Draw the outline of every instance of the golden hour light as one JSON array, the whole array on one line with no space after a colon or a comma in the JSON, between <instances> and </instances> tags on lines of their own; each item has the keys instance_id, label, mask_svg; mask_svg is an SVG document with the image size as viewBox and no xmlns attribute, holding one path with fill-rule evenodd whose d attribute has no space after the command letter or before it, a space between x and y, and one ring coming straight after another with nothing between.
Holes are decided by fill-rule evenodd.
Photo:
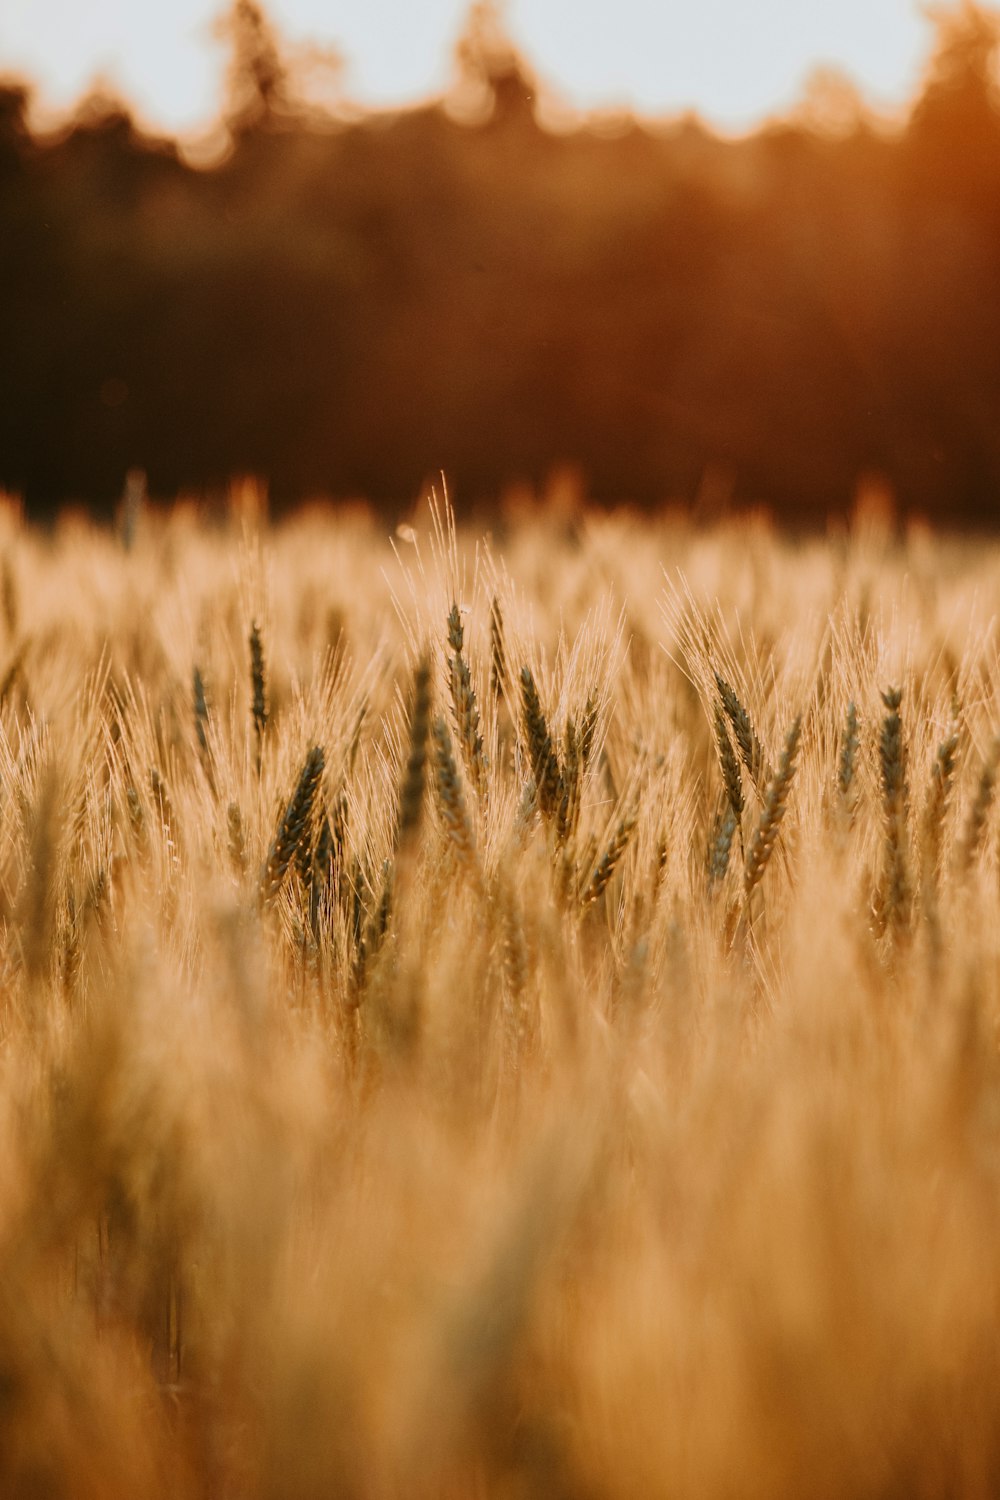
<instances>
[{"instance_id":1,"label":"golden hour light","mask_svg":"<svg viewBox=\"0 0 1000 1500\"><path fill-rule=\"evenodd\" d=\"M0 1L0 1500L993 1500L1000 1479L1000 9L979 4L817 3L316 0Z\"/></svg>"},{"instance_id":2,"label":"golden hour light","mask_svg":"<svg viewBox=\"0 0 1000 1500\"><path fill-rule=\"evenodd\" d=\"M727 0L653 4L648 0L583 0L510 0L502 12L511 35L544 81L575 109L623 108L654 116L697 110L721 130L742 130L795 106L816 74L841 73L877 108L897 111L906 105L918 80L930 30L926 8L915 0L776 0L750 5ZM34 78L48 109L67 108L96 80L121 90L153 126L186 132L204 127L218 105L222 64L213 34L220 7L216 0L177 0L166 6L111 0L88 6L73 0L8 0L0 20L0 65ZM385 0L272 0L267 11L293 46L337 49L345 64L340 82L347 97L367 107L394 107L446 90L450 82L450 51L467 9L462 0L424 0L418 5Z\"/></svg>"}]
</instances>

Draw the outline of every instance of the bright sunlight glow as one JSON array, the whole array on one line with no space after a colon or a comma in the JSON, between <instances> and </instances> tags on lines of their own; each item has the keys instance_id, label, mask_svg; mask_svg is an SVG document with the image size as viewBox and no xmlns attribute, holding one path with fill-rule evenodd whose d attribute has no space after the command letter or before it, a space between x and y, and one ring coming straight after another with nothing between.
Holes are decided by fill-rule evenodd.
<instances>
[{"instance_id":1,"label":"bright sunlight glow","mask_svg":"<svg viewBox=\"0 0 1000 1500\"><path fill-rule=\"evenodd\" d=\"M930 40L930 25L916 0L696 0L509 0L505 10L509 30L544 85L574 107L623 107L658 116L695 109L720 129L740 131L793 106L818 68L831 68L848 76L875 108L899 109L913 93ZM224 57L212 25L223 7L218 0L88 0L5 0L0 12L0 73L25 75L36 82L43 110L64 111L95 83L126 94L146 123L181 132L205 128L219 103ZM265 7L288 43L336 46L347 59L344 92L358 103L377 107L408 103L447 87L451 74L451 51L467 10L464 0L271 0Z\"/></svg>"}]
</instances>

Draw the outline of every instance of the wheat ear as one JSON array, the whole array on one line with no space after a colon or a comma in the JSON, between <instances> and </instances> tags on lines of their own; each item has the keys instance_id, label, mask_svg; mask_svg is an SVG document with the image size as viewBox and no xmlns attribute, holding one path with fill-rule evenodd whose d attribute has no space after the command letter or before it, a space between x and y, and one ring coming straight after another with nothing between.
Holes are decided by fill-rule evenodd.
<instances>
[{"instance_id":1,"label":"wheat ear","mask_svg":"<svg viewBox=\"0 0 1000 1500\"><path fill-rule=\"evenodd\" d=\"M207 735L208 709L203 677L197 664L193 667L192 680L192 694L194 723L197 740L202 756L207 756L208 750Z\"/></svg>"},{"instance_id":2,"label":"wheat ear","mask_svg":"<svg viewBox=\"0 0 1000 1500\"><path fill-rule=\"evenodd\" d=\"M721 708L716 706L713 723L720 766L724 787L735 829L739 832L741 850L743 846L742 820L745 804L741 774L726 725L725 717Z\"/></svg>"},{"instance_id":3,"label":"wheat ear","mask_svg":"<svg viewBox=\"0 0 1000 1500\"><path fill-rule=\"evenodd\" d=\"M843 805L849 812L853 812L852 802L858 750L860 737L856 704L852 700L848 705L843 732L841 738L837 777L837 786Z\"/></svg>"},{"instance_id":4,"label":"wheat ear","mask_svg":"<svg viewBox=\"0 0 1000 1500\"><path fill-rule=\"evenodd\" d=\"M323 906L323 897L331 886L334 870L334 845L330 819L324 806L319 804L319 829L311 855L308 876L304 882L309 890L309 909L310 923L314 938L318 939L320 931L320 917Z\"/></svg>"},{"instance_id":5,"label":"wheat ear","mask_svg":"<svg viewBox=\"0 0 1000 1500\"><path fill-rule=\"evenodd\" d=\"M898 931L905 927L909 919L910 884L907 866L906 842L908 803L906 779L905 751L900 713L902 689L890 688L881 694L887 712L882 724L879 749L885 828L885 882L880 904L879 925L884 929L887 925Z\"/></svg>"},{"instance_id":6,"label":"wheat ear","mask_svg":"<svg viewBox=\"0 0 1000 1500\"><path fill-rule=\"evenodd\" d=\"M246 873L247 862L245 833L241 811L236 801L230 801L227 810L227 847L232 868L237 877L241 877Z\"/></svg>"},{"instance_id":7,"label":"wheat ear","mask_svg":"<svg viewBox=\"0 0 1000 1500\"><path fill-rule=\"evenodd\" d=\"M359 1006L363 997L370 966L380 951L387 935L392 912L393 898L393 871L391 861L387 860L383 862L381 888L378 900L357 940L357 951L350 984L350 1000L355 1007Z\"/></svg>"},{"instance_id":8,"label":"wheat ear","mask_svg":"<svg viewBox=\"0 0 1000 1500\"><path fill-rule=\"evenodd\" d=\"M267 699L265 661L262 641L258 622L253 620L249 638L249 645L251 664L252 717L256 738L256 765L259 773L261 762L263 741L269 718Z\"/></svg>"},{"instance_id":9,"label":"wheat ear","mask_svg":"<svg viewBox=\"0 0 1000 1500\"><path fill-rule=\"evenodd\" d=\"M736 832L738 824L728 795L723 791L719 797L719 802L713 823L708 845L706 861L707 871L710 885L716 884L724 878L729 867L733 838Z\"/></svg>"},{"instance_id":10,"label":"wheat ear","mask_svg":"<svg viewBox=\"0 0 1000 1500\"><path fill-rule=\"evenodd\" d=\"M589 693L586 700L580 727L580 754L582 770L585 774L590 765L596 738L600 712L597 694Z\"/></svg>"},{"instance_id":11,"label":"wheat ear","mask_svg":"<svg viewBox=\"0 0 1000 1500\"><path fill-rule=\"evenodd\" d=\"M562 847L572 838L578 824L581 801L583 768L579 737L574 720L570 715L566 727L560 797L556 821L558 842Z\"/></svg>"},{"instance_id":12,"label":"wheat ear","mask_svg":"<svg viewBox=\"0 0 1000 1500\"><path fill-rule=\"evenodd\" d=\"M638 822L634 815L625 815L619 822L604 853L583 889L580 898L582 906L586 908L598 900L609 883L623 856Z\"/></svg>"},{"instance_id":13,"label":"wheat ear","mask_svg":"<svg viewBox=\"0 0 1000 1500\"><path fill-rule=\"evenodd\" d=\"M786 810L790 786L796 772L796 760L801 734L801 716L797 716L787 733L777 769L768 782L764 794L760 818L746 854L744 877L744 888L747 902L762 878L772 852Z\"/></svg>"},{"instance_id":14,"label":"wheat ear","mask_svg":"<svg viewBox=\"0 0 1000 1500\"><path fill-rule=\"evenodd\" d=\"M936 880L939 871L944 824L956 769L956 755L959 739L957 727L938 745L931 772L931 787L924 815L924 867L931 880Z\"/></svg>"},{"instance_id":15,"label":"wheat ear","mask_svg":"<svg viewBox=\"0 0 1000 1500\"><path fill-rule=\"evenodd\" d=\"M177 852L180 844L177 820L167 784L155 766L149 770L149 783L167 844Z\"/></svg>"},{"instance_id":16,"label":"wheat ear","mask_svg":"<svg viewBox=\"0 0 1000 1500\"><path fill-rule=\"evenodd\" d=\"M562 798L562 778L556 753L530 668L524 667L521 672L522 699L525 734L539 808L548 820L557 817Z\"/></svg>"},{"instance_id":17,"label":"wheat ear","mask_svg":"<svg viewBox=\"0 0 1000 1500\"><path fill-rule=\"evenodd\" d=\"M985 758L974 798L970 807L959 852L959 868L963 873L968 871L981 845L989 812L993 801L1000 757L1000 735L993 740Z\"/></svg>"},{"instance_id":18,"label":"wheat ear","mask_svg":"<svg viewBox=\"0 0 1000 1500\"><path fill-rule=\"evenodd\" d=\"M439 716L433 722L431 733L434 746L435 783L442 816L451 841L466 872L478 877L478 864L473 829L466 806L464 794L453 751L450 733L443 717Z\"/></svg>"},{"instance_id":19,"label":"wheat ear","mask_svg":"<svg viewBox=\"0 0 1000 1500\"><path fill-rule=\"evenodd\" d=\"M504 631L501 607L498 599L494 596L491 602L490 617L490 636L491 640L490 663L490 685L495 698L499 699L507 693L508 682L509 678L504 640Z\"/></svg>"},{"instance_id":20,"label":"wheat ear","mask_svg":"<svg viewBox=\"0 0 1000 1500\"><path fill-rule=\"evenodd\" d=\"M449 661L449 681L455 725L469 778L477 793L483 795L486 789L486 766L480 727L479 709L468 663L464 655L464 631L458 606L453 602L448 619L448 639L453 653Z\"/></svg>"},{"instance_id":21,"label":"wheat ear","mask_svg":"<svg viewBox=\"0 0 1000 1500\"><path fill-rule=\"evenodd\" d=\"M397 843L400 848L408 845L415 839L421 820L425 780L426 750L431 710L431 674L428 659L424 655L415 669L408 756L401 783Z\"/></svg>"},{"instance_id":22,"label":"wheat ear","mask_svg":"<svg viewBox=\"0 0 1000 1500\"><path fill-rule=\"evenodd\" d=\"M325 765L324 750L319 746L314 746L308 752L296 785L268 851L261 882L261 900L266 905L272 903L279 892L292 859L303 840L307 838L313 805Z\"/></svg>"},{"instance_id":23,"label":"wheat ear","mask_svg":"<svg viewBox=\"0 0 1000 1500\"><path fill-rule=\"evenodd\" d=\"M773 775L764 750L748 713L732 687L719 673L714 672L715 680L725 712L730 722L742 760L758 792L763 792L764 787L771 781Z\"/></svg>"}]
</instances>

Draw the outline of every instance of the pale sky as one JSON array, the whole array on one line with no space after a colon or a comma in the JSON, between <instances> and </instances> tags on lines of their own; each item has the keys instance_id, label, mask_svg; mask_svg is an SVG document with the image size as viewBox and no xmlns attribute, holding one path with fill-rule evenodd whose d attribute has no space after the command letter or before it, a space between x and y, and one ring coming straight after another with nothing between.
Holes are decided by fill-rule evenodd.
<instances>
[{"instance_id":1,"label":"pale sky","mask_svg":"<svg viewBox=\"0 0 1000 1500\"><path fill-rule=\"evenodd\" d=\"M573 107L623 107L658 116L695 108L720 130L742 130L800 100L806 80L819 66L832 66L847 74L877 109L899 108L911 96L934 35L917 0L601 0L507 0L507 27L542 81ZM195 132L208 126L220 99L224 54L211 29L224 0L0 0L0 73L24 73L37 82L45 109L65 110L96 80L125 93L148 124L174 131ZM334 44L347 56L345 92L353 101L378 106L405 104L445 88L451 75L451 50L467 9L467 0L269 0L266 9L288 42Z\"/></svg>"}]
</instances>

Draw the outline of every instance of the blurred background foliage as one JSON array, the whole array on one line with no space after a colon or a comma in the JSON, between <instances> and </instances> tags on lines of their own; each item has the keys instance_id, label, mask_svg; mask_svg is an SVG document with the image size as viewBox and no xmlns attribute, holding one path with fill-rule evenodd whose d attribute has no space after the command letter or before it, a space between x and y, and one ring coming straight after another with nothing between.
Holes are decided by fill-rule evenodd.
<instances>
[{"instance_id":1,"label":"blurred background foliage","mask_svg":"<svg viewBox=\"0 0 1000 1500\"><path fill-rule=\"evenodd\" d=\"M256 4L237 0L225 21L232 54L226 107L202 161L178 143L144 136L120 101L92 96L58 133L32 134L28 87L12 80L0 88L0 478L38 516L70 500L108 511L130 466L145 468L153 494L220 492L235 473L264 476L276 507L318 494L366 496L390 514L409 504L429 475L444 467L461 508L493 501L514 485L542 492L570 468L597 502L677 500L710 511L741 503L766 504L784 519L809 525L846 508L873 477L907 510L959 524L993 524L1000 492L1000 105L997 16L967 3L938 14L936 46L908 118L891 129L875 120L842 80L820 77L796 116L738 140L719 139L693 117L657 125L622 117L546 129L529 67L510 47L489 6L474 6L457 50L451 96L396 114L363 115L307 103L296 63Z\"/></svg>"}]
</instances>

